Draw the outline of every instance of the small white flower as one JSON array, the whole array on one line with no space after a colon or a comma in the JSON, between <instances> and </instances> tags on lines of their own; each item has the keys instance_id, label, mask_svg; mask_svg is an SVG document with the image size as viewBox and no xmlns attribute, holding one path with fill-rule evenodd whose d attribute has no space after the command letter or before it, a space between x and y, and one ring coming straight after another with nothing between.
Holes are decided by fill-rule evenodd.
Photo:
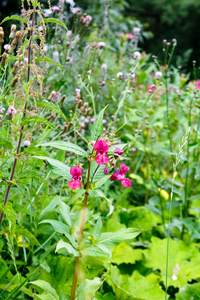
<instances>
[{"instance_id":1,"label":"small white flower","mask_svg":"<svg viewBox=\"0 0 200 300\"><path fill-rule=\"evenodd\" d=\"M25 140L24 143L24 147L27 147L31 145L29 144L31 144L29 140Z\"/></svg>"},{"instance_id":2,"label":"small white flower","mask_svg":"<svg viewBox=\"0 0 200 300\"><path fill-rule=\"evenodd\" d=\"M131 79L134 79L135 78L135 74L133 74L135 73L131 74Z\"/></svg>"},{"instance_id":3,"label":"small white flower","mask_svg":"<svg viewBox=\"0 0 200 300\"><path fill-rule=\"evenodd\" d=\"M134 34L138 35L140 33L141 29L137 27L136 27L133 29L134 33Z\"/></svg>"},{"instance_id":4,"label":"small white flower","mask_svg":"<svg viewBox=\"0 0 200 300\"><path fill-rule=\"evenodd\" d=\"M141 58L141 53L137 51L135 52L134 53L134 58L140 60Z\"/></svg>"},{"instance_id":5,"label":"small white flower","mask_svg":"<svg viewBox=\"0 0 200 300\"><path fill-rule=\"evenodd\" d=\"M155 76L158 80L159 79L162 77L162 72L161 71L157 71L155 74Z\"/></svg>"},{"instance_id":6,"label":"small white flower","mask_svg":"<svg viewBox=\"0 0 200 300\"><path fill-rule=\"evenodd\" d=\"M4 47L5 50L9 51L11 49L11 45L7 44L5 44Z\"/></svg>"},{"instance_id":7,"label":"small white flower","mask_svg":"<svg viewBox=\"0 0 200 300\"><path fill-rule=\"evenodd\" d=\"M72 11L72 13L76 15L77 14L82 11L81 10L80 8L74 8Z\"/></svg>"},{"instance_id":8,"label":"small white flower","mask_svg":"<svg viewBox=\"0 0 200 300\"><path fill-rule=\"evenodd\" d=\"M101 68L103 72L106 72L107 70L107 64L105 63L101 65Z\"/></svg>"},{"instance_id":9,"label":"small white flower","mask_svg":"<svg viewBox=\"0 0 200 300\"><path fill-rule=\"evenodd\" d=\"M117 78L121 79L123 75L123 73L122 72L118 72L116 76L117 76Z\"/></svg>"}]
</instances>

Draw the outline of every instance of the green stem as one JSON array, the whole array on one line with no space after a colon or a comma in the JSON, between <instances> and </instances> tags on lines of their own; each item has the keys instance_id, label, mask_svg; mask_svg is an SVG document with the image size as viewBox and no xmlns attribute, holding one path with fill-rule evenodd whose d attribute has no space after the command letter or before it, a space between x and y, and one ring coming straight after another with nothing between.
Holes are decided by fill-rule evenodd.
<instances>
[{"instance_id":1,"label":"green stem","mask_svg":"<svg viewBox=\"0 0 200 300\"><path fill-rule=\"evenodd\" d=\"M87 180L87 182L85 194L84 201L81 218L80 232L79 239L79 250L81 245L83 238L83 234L85 222L86 213L87 205L87 201L89 193L89 184L91 165L91 160L90 158L89 162ZM75 299L75 295L77 283L79 269L79 265L81 256L80 254L79 257L76 259L74 273L72 287L70 300L74 300Z\"/></svg>"}]
</instances>

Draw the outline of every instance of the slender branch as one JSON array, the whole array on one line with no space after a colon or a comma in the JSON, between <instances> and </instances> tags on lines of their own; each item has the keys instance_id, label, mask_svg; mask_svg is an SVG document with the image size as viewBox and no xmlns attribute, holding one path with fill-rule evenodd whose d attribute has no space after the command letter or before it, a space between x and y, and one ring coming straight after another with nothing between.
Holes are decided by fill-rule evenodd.
<instances>
[{"instance_id":1,"label":"slender branch","mask_svg":"<svg viewBox=\"0 0 200 300\"><path fill-rule=\"evenodd\" d=\"M84 201L81 218L80 232L79 239L79 250L81 245L83 238L83 234L85 222L86 213L88 194L89 196L89 184L90 174L91 164L91 160L89 160L88 172L87 179L86 191L85 194ZM75 298L76 287L77 283L79 269L79 265L81 256L80 254L79 257L76 259L74 272L73 281L72 285L71 296L70 300L74 300Z\"/></svg>"},{"instance_id":2,"label":"slender branch","mask_svg":"<svg viewBox=\"0 0 200 300\"><path fill-rule=\"evenodd\" d=\"M20 133L20 135L17 148L15 160L14 161L12 170L6 193L3 205L5 206L7 202L14 175L16 167L17 159L18 161L18 156L20 149L23 134L24 124L21 128ZM31 53L31 46L33 33L33 29L31 29L30 34L30 38L28 48L28 64L27 79L27 83L29 82L30 76L30 71ZM27 98L26 101L23 112L23 118L25 118L26 114L27 107L28 103ZM35 9L34 7L32 22L32 27L34 26L35 16ZM0 227L2 222L3 216L3 212L2 210L0 217Z\"/></svg>"}]
</instances>

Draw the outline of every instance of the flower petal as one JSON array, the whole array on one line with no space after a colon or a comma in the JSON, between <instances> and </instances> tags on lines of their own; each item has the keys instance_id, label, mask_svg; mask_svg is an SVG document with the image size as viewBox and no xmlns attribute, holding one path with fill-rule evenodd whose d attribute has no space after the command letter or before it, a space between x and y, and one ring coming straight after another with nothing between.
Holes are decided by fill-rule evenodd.
<instances>
[{"instance_id":1,"label":"flower petal","mask_svg":"<svg viewBox=\"0 0 200 300\"><path fill-rule=\"evenodd\" d=\"M130 169L124 164L120 164L120 169L121 167L120 174L123 175Z\"/></svg>"},{"instance_id":2,"label":"flower petal","mask_svg":"<svg viewBox=\"0 0 200 300\"><path fill-rule=\"evenodd\" d=\"M131 181L127 178L125 178L121 180L122 185L125 187L131 187L132 186Z\"/></svg>"},{"instance_id":3,"label":"flower petal","mask_svg":"<svg viewBox=\"0 0 200 300\"><path fill-rule=\"evenodd\" d=\"M81 182L78 180L71 180L73 181L69 181L68 184L69 188L74 189L82 187L81 186Z\"/></svg>"},{"instance_id":4,"label":"flower petal","mask_svg":"<svg viewBox=\"0 0 200 300\"><path fill-rule=\"evenodd\" d=\"M95 162L100 165L105 165L109 162L109 158L105 155L99 155L95 158Z\"/></svg>"},{"instance_id":5,"label":"flower petal","mask_svg":"<svg viewBox=\"0 0 200 300\"><path fill-rule=\"evenodd\" d=\"M70 173L73 177L74 176L76 175L81 176L82 174L82 169L81 168L77 166L73 166L72 168L71 166Z\"/></svg>"},{"instance_id":6,"label":"flower petal","mask_svg":"<svg viewBox=\"0 0 200 300\"><path fill-rule=\"evenodd\" d=\"M98 154L102 155L107 153L109 148L109 147L105 141L101 139L97 141L94 146L94 150L97 152L97 156Z\"/></svg>"}]
</instances>

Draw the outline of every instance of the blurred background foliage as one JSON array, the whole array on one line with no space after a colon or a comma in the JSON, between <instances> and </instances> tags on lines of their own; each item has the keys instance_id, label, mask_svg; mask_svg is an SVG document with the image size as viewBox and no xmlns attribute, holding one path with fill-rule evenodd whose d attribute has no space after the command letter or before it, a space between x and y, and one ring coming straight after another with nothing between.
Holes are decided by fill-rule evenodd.
<instances>
[{"instance_id":1,"label":"blurred background foliage","mask_svg":"<svg viewBox=\"0 0 200 300\"><path fill-rule=\"evenodd\" d=\"M199 65L200 50L199 24L200 14L200 1L194 0L139 0L103 0L99 1L95 0L79 0L75 1L71 0L67 0L65 3L65 9L69 11L70 4L75 2L75 6L81 7L95 18L96 26L103 27L103 21L107 17L105 14L106 7L108 7L109 18L109 22L112 23L112 29L116 34L121 31L125 33L132 30L131 26L136 26L139 20L143 26L143 37L139 44L142 49L147 52L157 56L162 62L162 40L167 39L170 43L173 38L177 39L178 44L174 55L173 62L176 66L181 66L184 72L192 72L193 65L191 61L196 60ZM21 4L21 0L4 0L0 2L0 19L13 14L20 14ZM10 24L8 22L4 24L5 30L9 31ZM47 1L41 0L40 2L47 8L48 6ZM59 1L55 0L51 0L51 5L57 5ZM198 67L197 69L197 74L200 74Z\"/></svg>"}]
</instances>

